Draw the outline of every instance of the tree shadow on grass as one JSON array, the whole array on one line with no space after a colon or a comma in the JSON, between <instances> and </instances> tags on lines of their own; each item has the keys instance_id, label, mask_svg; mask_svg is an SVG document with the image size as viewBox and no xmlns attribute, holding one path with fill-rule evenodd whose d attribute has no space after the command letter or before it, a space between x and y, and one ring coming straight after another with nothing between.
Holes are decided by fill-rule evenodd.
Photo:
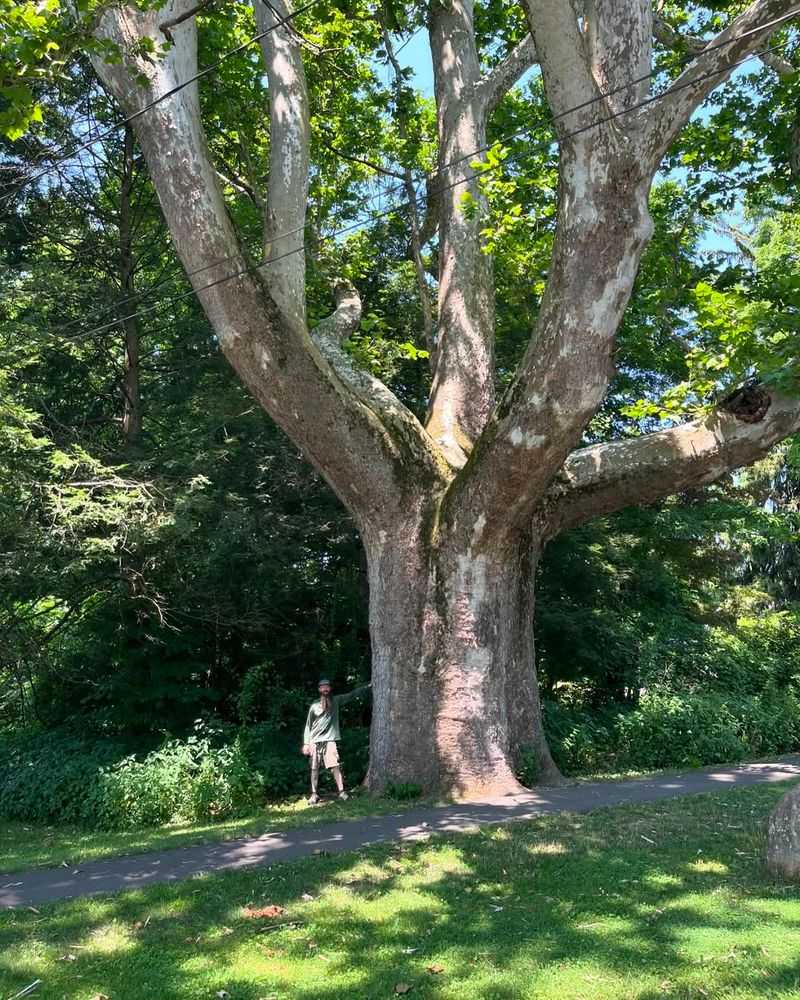
<instances>
[{"instance_id":1,"label":"tree shadow on grass","mask_svg":"<svg viewBox=\"0 0 800 1000\"><path fill-rule=\"evenodd\" d=\"M187 881L94 900L82 900L6 915L0 922L0 995L10 995L41 975L40 998L87 998L100 991L115 1000L212 998L222 989L234 1000L327 1000L388 998L399 982L414 986L412 997L494 1000L629 997L644 1000L711 995L769 997L796 989L800 980L800 904L797 893L769 883L760 867L754 822L719 843L712 830L688 826L683 838L650 836L659 810L651 808L581 817L558 817L508 828L439 837L428 843L375 846L353 854L308 859L289 865ZM286 908L275 919L247 920L241 908L269 903ZM53 961L73 953L76 960ZM696 805L686 813L702 816Z\"/></svg>"}]
</instances>

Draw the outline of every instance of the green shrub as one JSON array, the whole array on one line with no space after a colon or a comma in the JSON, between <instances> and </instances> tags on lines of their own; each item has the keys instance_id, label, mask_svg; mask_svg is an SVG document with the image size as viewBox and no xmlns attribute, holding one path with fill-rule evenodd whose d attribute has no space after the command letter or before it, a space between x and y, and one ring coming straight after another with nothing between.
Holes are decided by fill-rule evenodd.
<instances>
[{"instance_id":1,"label":"green shrub","mask_svg":"<svg viewBox=\"0 0 800 1000\"><path fill-rule=\"evenodd\" d=\"M135 827L161 824L173 820L211 820L225 818L251 810L263 800L264 780L248 761L239 736L230 744L215 748L207 738L193 736L184 741L174 740L140 759L130 756L102 771L98 778L103 794L99 825L109 828Z\"/></svg>"},{"instance_id":2,"label":"green shrub","mask_svg":"<svg viewBox=\"0 0 800 1000\"><path fill-rule=\"evenodd\" d=\"M99 829L123 829L157 825L174 821L213 821L251 812L264 802L302 793L308 788L308 761L300 754L299 739L291 740L264 724L240 730L227 728L203 729L183 740L171 740L154 749L132 754L130 746L118 742L82 737L68 731L58 730L12 738L0 737L0 815L16 820L70 824ZM339 745L348 785L361 781L367 769L368 730L351 727Z\"/></svg>"},{"instance_id":3,"label":"green shrub","mask_svg":"<svg viewBox=\"0 0 800 1000\"><path fill-rule=\"evenodd\" d=\"M608 708L594 712L550 702L544 704L545 727L554 757L564 773L571 774L710 765L794 750L800 747L800 700L793 689L769 689L757 695L689 694L646 694L636 707ZM532 757L523 755L520 767L527 781L536 769Z\"/></svg>"}]
</instances>

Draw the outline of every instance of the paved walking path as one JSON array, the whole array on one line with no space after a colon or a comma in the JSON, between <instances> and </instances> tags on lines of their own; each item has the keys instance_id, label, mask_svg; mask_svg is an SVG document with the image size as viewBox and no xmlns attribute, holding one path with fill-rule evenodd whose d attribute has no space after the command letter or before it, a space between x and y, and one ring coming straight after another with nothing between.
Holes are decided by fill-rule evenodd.
<instances>
[{"instance_id":1,"label":"paved walking path","mask_svg":"<svg viewBox=\"0 0 800 1000\"><path fill-rule=\"evenodd\" d=\"M777 782L800 777L800 755L769 762L708 769L626 781L589 783L553 789L542 789L523 795L450 806L419 808L396 814L354 820L225 842L122 857L88 863L76 871L63 868L38 869L0 877L0 908L36 905L54 900L108 893L182 879L199 874L269 865L305 857L317 852L336 853L350 851L378 842L419 839L431 833L456 832L488 824L498 824L561 812L585 812L604 807L641 803L756 784Z\"/></svg>"}]
</instances>

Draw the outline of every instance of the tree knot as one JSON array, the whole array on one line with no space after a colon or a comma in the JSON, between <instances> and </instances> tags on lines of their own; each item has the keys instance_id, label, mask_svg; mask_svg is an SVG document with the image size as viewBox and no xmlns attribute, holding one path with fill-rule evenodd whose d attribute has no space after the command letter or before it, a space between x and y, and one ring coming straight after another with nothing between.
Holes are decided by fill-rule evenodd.
<instances>
[{"instance_id":1,"label":"tree knot","mask_svg":"<svg viewBox=\"0 0 800 1000\"><path fill-rule=\"evenodd\" d=\"M738 419L747 423L758 423L763 419L771 405L771 398L767 390L756 380L750 380L742 386L734 390L722 399L719 404L719 408L734 415Z\"/></svg>"}]
</instances>

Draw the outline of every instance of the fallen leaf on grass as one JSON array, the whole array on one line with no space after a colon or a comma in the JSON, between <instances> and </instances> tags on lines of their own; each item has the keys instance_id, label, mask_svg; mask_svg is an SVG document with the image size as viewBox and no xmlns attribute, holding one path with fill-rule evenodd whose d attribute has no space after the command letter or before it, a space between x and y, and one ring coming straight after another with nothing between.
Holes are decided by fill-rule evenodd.
<instances>
[{"instance_id":1,"label":"fallen leaf on grass","mask_svg":"<svg viewBox=\"0 0 800 1000\"><path fill-rule=\"evenodd\" d=\"M434 964L427 966L427 971L434 975L443 973L445 970L445 966L438 964Z\"/></svg>"},{"instance_id":2,"label":"fallen leaf on grass","mask_svg":"<svg viewBox=\"0 0 800 1000\"><path fill-rule=\"evenodd\" d=\"M407 994L412 991L414 986L406 983L401 982L394 985L394 993L399 995L403 995Z\"/></svg>"},{"instance_id":3,"label":"fallen leaf on grass","mask_svg":"<svg viewBox=\"0 0 800 1000\"><path fill-rule=\"evenodd\" d=\"M60 956L58 960L59 961L72 962L77 960L77 956L71 953L67 953Z\"/></svg>"},{"instance_id":4,"label":"fallen leaf on grass","mask_svg":"<svg viewBox=\"0 0 800 1000\"><path fill-rule=\"evenodd\" d=\"M420 949L416 947L407 947L402 949L404 954L408 955L413 954Z\"/></svg>"},{"instance_id":5,"label":"fallen leaf on grass","mask_svg":"<svg viewBox=\"0 0 800 1000\"><path fill-rule=\"evenodd\" d=\"M271 919L285 914L285 907L273 904L262 907L245 907L243 910L243 917L250 919Z\"/></svg>"}]
</instances>

